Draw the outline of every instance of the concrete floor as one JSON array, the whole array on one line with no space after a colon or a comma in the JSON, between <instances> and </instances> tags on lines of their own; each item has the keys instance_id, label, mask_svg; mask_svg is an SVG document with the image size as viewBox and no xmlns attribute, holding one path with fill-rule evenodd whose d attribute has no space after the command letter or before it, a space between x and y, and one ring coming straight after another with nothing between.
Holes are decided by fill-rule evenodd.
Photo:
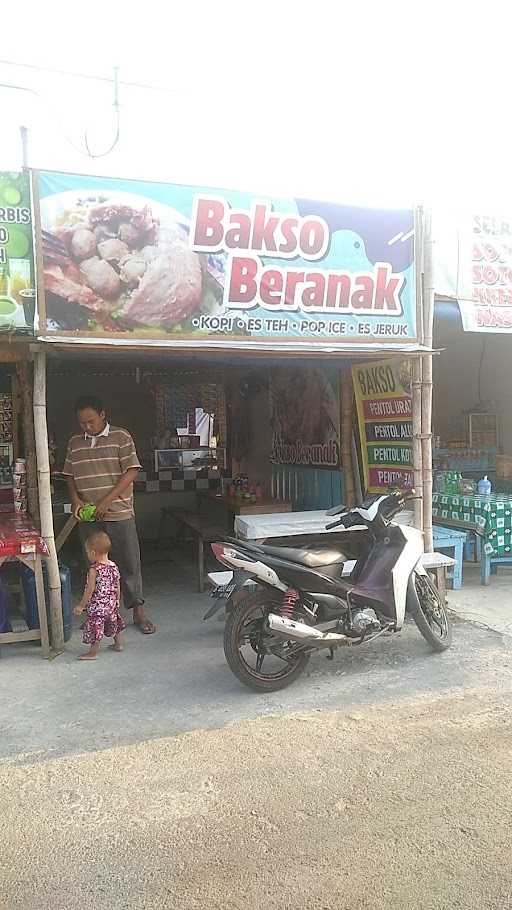
<instances>
[{"instance_id":1,"label":"concrete floor","mask_svg":"<svg viewBox=\"0 0 512 910\"><path fill-rule=\"evenodd\" d=\"M156 635L144 636L131 626L127 628L124 653L116 654L104 649L95 663L80 663L76 659L83 649L77 627L65 653L48 663L42 661L38 647L28 644L2 646L1 652L2 704L9 706L0 719L0 757L15 756L21 761L105 748L202 728L220 727L225 723L267 714L284 714L300 710L338 707L394 699L399 691L420 697L429 692L463 690L481 682L481 667L489 648L503 656L499 663L508 666L512 639L488 633L471 624L457 623L454 651L434 656L411 622L398 636L381 639L368 648L339 651L332 663L321 653L312 657L307 674L286 691L262 696L243 687L227 668L222 649L223 624L214 619L206 623L201 619L212 600L194 592L193 565L158 563L145 570L149 614L159 626Z\"/></svg>"},{"instance_id":2,"label":"concrete floor","mask_svg":"<svg viewBox=\"0 0 512 910\"><path fill-rule=\"evenodd\" d=\"M480 624L500 633L512 635L512 566L505 566L498 570L498 575L491 575L490 586L484 586L480 585L480 567L471 563L465 563L463 571L463 587L458 591L449 591L449 606L459 617Z\"/></svg>"},{"instance_id":3,"label":"concrete floor","mask_svg":"<svg viewBox=\"0 0 512 910\"><path fill-rule=\"evenodd\" d=\"M0 738L0 907L4 910L195 910L412 910L508 910L512 905L510 736L512 731L512 638L455 619L453 649L434 656L413 625L365 650L341 651L334 663L315 655L305 676L285 692L260 697L240 685L227 668L222 651L222 623L201 621L210 599L190 592L192 566L159 565L146 572L146 591L158 634L145 637L130 627L122 655L103 650L96 663L78 663L81 643L76 633L65 654L48 664L32 644L2 647Z\"/></svg>"}]
</instances>

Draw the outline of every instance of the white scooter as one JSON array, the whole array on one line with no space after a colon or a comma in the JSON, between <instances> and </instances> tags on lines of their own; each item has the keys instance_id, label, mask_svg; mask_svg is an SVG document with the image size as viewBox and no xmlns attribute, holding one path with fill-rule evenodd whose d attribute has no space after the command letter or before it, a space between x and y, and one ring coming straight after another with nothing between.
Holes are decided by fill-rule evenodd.
<instances>
[{"instance_id":1,"label":"white scooter","mask_svg":"<svg viewBox=\"0 0 512 910\"><path fill-rule=\"evenodd\" d=\"M422 532L408 526L393 524L392 520L413 494L393 493L368 499L360 506L350 509L340 506L330 510L329 515L336 518L325 530L340 529L340 533L294 537L294 545L287 539L257 544L231 539L211 545L218 562L234 571L231 575L212 573L213 595L221 601L227 598L224 643L225 656L232 671L242 682L256 690L274 691L285 687L302 674L313 651L327 647L332 655L338 647L368 643L384 633L399 632L407 610L411 614L421 633L435 651L443 651L451 645L452 632L444 602L421 563L423 544ZM217 610L217 605L206 613L205 620ZM347 575L346 566L351 560L351 570Z\"/></svg>"}]
</instances>

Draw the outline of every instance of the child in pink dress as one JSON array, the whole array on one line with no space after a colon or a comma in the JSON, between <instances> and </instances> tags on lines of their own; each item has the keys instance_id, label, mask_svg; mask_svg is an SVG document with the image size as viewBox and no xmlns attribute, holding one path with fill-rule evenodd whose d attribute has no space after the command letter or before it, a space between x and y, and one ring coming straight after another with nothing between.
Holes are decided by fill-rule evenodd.
<instances>
[{"instance_id":1,"label":"child in pink dress","mask_svg":"<svg viewBox=\"0 0 512 910\"><path fill-rule=\"evenodd\" d=\"M102 636L113 637L114 641L110 648L117 652L123 651L121 632L127 626L119 611L120 597L120 574L117 566L108 557L112 542L105 532L99 531L90 535L86 543L86 553L91 564L88 574L84 595L74 610L74 615L79 615L86 609L87 617L83 627L83 643L90 645L90 650L80 656L80 660L96 660Z\"/></svg>"}]
</instances>

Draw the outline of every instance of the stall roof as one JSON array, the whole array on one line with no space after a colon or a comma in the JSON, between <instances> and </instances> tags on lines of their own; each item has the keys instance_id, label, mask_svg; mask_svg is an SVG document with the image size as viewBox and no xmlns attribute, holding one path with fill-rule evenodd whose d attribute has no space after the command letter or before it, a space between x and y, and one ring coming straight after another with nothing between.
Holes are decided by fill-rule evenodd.
<instances>
[{"instance_id":1,"label":"stall roof","mask_svg":"<svg viewBox=\"0 0 512 910\"><path fill-rule=\"evenodd\" d=\"M314 344L303 342L270 343L254 342L245 342L242 348L239 342L214 341L211 340L199 350L193 341L175 342L170 345L163 345L158 341L148 341L134 345L130 339L119 339L115 342L94 341L73 337L58 337L46 336L38 340L44 343L48 352L53 353L51 349L61 352L65 351L76 356L85 351L89 353L105 353L110 357L125 354L132 356L137 353L147 356L173 356L196 357L216 355L216 359L225 361L234 355L238 358L245 359L249 355L256 358L267 357L292 357L346 359L358 359L362 358L381 359L390 356L419 356L434 352L421 344L405 345L390 343L384 346L373 343L365 345L352 343L332 345Z\"/></svg>"}]
</instances>

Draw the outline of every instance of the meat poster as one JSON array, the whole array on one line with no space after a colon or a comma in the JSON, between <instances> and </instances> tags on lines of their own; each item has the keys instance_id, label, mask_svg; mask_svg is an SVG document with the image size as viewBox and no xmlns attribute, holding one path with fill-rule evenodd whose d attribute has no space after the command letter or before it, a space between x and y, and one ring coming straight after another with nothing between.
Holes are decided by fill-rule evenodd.
<instances>
[{"instance_id":1,"label":"meat poster","mask_svg":"<svg viewBox=\"0 0 512 910\"><path fill-rule=\"evenodd\" d=\"M34 332L35 292L31 199L29 177L26 172L0 172L0 331Z\"/></svg>"},{"instance_id":2,"label":"meat poster","mask_svg":"<svg viewBox=\"0 0 512 910\"><path fill-rule=\"evenodd\" d=\"M369 492L376 493L393 489L409 489L413 487L412 408L411 383L411 365L409 360L385 360L378 362L353 365L352 372L359 426L365 488Z\"/></svg>"},{"instance_id":3,"label":"meat poster","mask_svg":"<svg viewBox=\"0 0 512 910\"><path fill-rule=\"evenodd\" d=\"M302 366L298 367L278 367L271 370L270 377L272 442L271 464L334 469L340 467L339 397L337 375L334 371Z\"/></svg>"},{"instance_id":4,"label":"meat poster","mask_svg":"<svg viewBox=\"0 0 512 910\"><path fill-rule=\"evenodd\" d=\"M292 198L263 198L237 191L41 172L39 178L46 307L41 313L41 334L116 340L156 341L173 346L247 348L275 347L282 343L306 350L323 345L331 350L350 343L415 345L414 214L412 210L372 210Z\"/></svg>"}]
</instances>

